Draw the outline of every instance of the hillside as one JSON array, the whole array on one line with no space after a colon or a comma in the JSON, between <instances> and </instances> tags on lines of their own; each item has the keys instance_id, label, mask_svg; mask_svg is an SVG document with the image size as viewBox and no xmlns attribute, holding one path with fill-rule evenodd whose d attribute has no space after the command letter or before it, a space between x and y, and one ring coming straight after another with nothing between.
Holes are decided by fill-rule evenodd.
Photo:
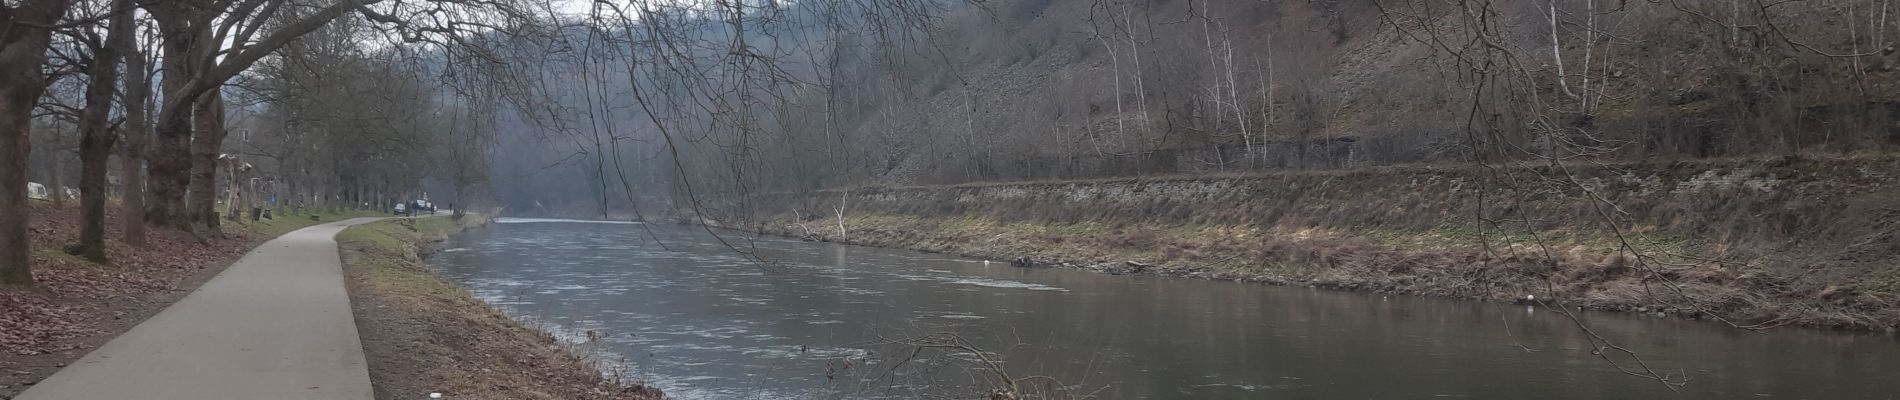
<instances>
[{"instance_id":1,"label":"hillside","mask_svg":"<svg viewBox=\"0 0 1900 400\"><path fill-rule=\"evenodd\" d=\"M1728 156L1799 151L1857 151L1893 145L1900 137L1890 116L1900 109L1892 29L1875 3L1799 2L1733 14L1721 2L1623 2L1597 10L1589 3L1484 2L1491 16L1479 23L1447 10L1479 2L1432 1L1199 2L1191 1L1031 1L999 2L951 13L916 41L859 50L840 44L831 97L803 105L846 132L841 139L820 133L819 121L790 120L786 142L798 154L824 154L828 160L792 161L776 149L765 151L766 175L787 177L818 172L895 184L1108 176L1243 169L1341 167L1469 159L1475 150L1506 159L1583 156L1606 160ZM831 149L832 143L847 143L847 153ZM1468 45L1481 38L1497 47Z\"/></svg>"},{"instance_id":2,"label":"hillside","mask_svg":"<svg viewBox=\"0 0 1900 400\"><path fill-rule=\"evenodd\" d=\"M1152 274L1497 301L1520 301L1529 296L1565 306L1723 320L1741 326L1815 325L1891 331L1900 326L1900 272L1895 187L1900 168L1895 159L1804 159L1790 158L1550 167L1472 168L1396 168L1210 176L868 188L762 196L757 203L770 205L762 218L743 224L753 230L808 239L917 249L1016 262L1020 265L1076 268L1115 274ZM1588 184L1572 186L1532 178L1564 175Z\"/></svg>"},{"instance_id":3,"label":"hillside","mask_svg":"<svg viewBox=\"0 0 1900 400\"><path fill-rule=\"evenodd\" d=\"M570 31L525 53L521 73L542 78L500 120L502 151L491 164L505 203L525 208L623 208L637 196L642 203L712 203L753 193L846 187L1352 168L1393 165L1543 162L1624 162L1800 154L1859 155L1889 152L1900 140L1900 84L1894 40L1900 37L1880 2L1783 2L1767 8L1739 8L1717 1L1621 2L1372 1L1013 0L980 2L900 1L892 9L821 3L763 6L737 27L718 18L684 17L650 30Z\"/></svg>"}]
</instances>

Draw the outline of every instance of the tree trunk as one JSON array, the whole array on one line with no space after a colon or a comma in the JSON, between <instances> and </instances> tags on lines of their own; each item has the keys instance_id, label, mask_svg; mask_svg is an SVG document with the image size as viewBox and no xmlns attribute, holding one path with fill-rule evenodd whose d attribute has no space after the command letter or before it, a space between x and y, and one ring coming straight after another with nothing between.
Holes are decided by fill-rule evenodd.
<instances>
[{"instance_id":1,"label":"tree trunk","mask_svg":"<svg viewBox=\"0 0 1900 400\"><path fill-rule=\"evenodd\" d=\"M179 228L189 228L189 221L185 216L184 201L187 187L191 180L189 151L190 131L190 113L185 110L166 111L161 108L154 133L156 147L146 153L149 164L148 206L146 220L151 225ZM172 101L166 100L167 108ZM174 79L166 76L165 81Z\"/></svg>"},{"instance_id":2,"label":"tree trunk","mask_svg":"<svg viewBox=\"0 0 1900 400\"><path fill-rule=\"evenodd\" d=\"M119 50L115 45L93 49L94 57L86 72L91 77L86 87L84 107L79 124L81 130L80 155L82 166L79 184L81 195L81 223L77 255L97 263L106 263L104 236L105 232L106 178L111 152L115 141L108 119L113 103L118 78ZM122 12L112 19L106 43L118 42L118 37L130 34L131 12ZM118 7L125 8L127 0L118 0Z\"/></svg>"},{"instance_id":3,"label":"tree trunk","mask_svg":"<svg viewBox=\"0 0 1900 400\"><path fill-rule=\"evenodd\" d=\"M154 131L155 147L145 154L149 162L150 183L146 219L149 224L189 230L191 223L185 207L186 191L191 182L191 166L190 145L192 133L191 119L194 102L189 99L174 98L173 94L182 93L192 77L191 55L194 36L180 28L161 23L164 51L161 61L162 74L161 87L166 96L161 104Z\"/></svg>"},{"instance_id":4,"label":"tree trunk","mask_svg":"<svg viewBox=\"0 0 1900 400\"><path fill-rule=\"evenodd\" d=\"M15 63L14 53L27 51L15 49L18 44L8 43L6 48L0 50L6 57L0 68L4 68L5 77L0 77L0 285L30 285L33 280L28 264L26 231L28 206L27 199L26 158L30 149L29 132L31 109L44 86L35 83L40 82L37 58L30 62ZM44 33L37 49L42 53L46 47ZM19 77L26 77L26 82L18 81ZM14 68L22 63L26 68Z\"/></svg>"},{"instance_id":5,"label":"tree trunk","mask_svg":"<svg viewBox=\"0 0 1900 400\"><path fill-rule=\"evenodd\" d=\"M220 219L216 210L218 157L221 143L224 138L222 97L214 90L199 97L193 111L194 130L191 140L191 177L186 203L193 222L200 223L214 231L219 227Z\"/></svg>"},{"instance_id":6,"label":"tree trunk","mask_svg":"<svg viewBox=\"0 0 1900 400\"><path fill-rule=\"evenodd\" d=\"M221 146L223 108L217 93L224 82L291 41L363 6L363 1L344 1L324 6L302 17L277 22L266 36L228 51L221 50L223 37L214 38L212 31L228 2L205 0L148 1L142 6L159 26L163 44L163 102L155 131L158 147L150 154L152 183L148 222L188 229L197 221L214 228L219 224L215 214L215 159ZM193 114L216 116L200 124L200 128L214 128L193 133ZM217 105L211 108L199 105L206 97L212 97L206 104ZM265 21L255 20L240 25L250 27ZM194 182L194 176L210 178L202 182ZM274 10L277 3L273 2L264 9ZM205 138L194 138L195 134L213 135Z\"/></svg>"},{"instance_id":7,"label":"tree trunk","mask_svg":"<svg viewBox=\"0 0 1900 400\"><path fill-rule=\"evenodd\" d=\"M77 255L94 262L102 263L106 261L104 251L106 192L106 171L114 139L106 132L105 121L98 121L98 127L88 128L81 139L81 174L79 182L81 213L81 224ZM107 82L107 91L113 90ZM105 117L102 110L99 120ZM102 104L102 109L111 106ZM101 75L94 75L95 80ZM92 130L100 131L95 134ZM93 111L86 111L89 115Z\"/></svg>"},{"instance_id":8,"label":"tree trunk","mask_svg":"<svg viewBox=\"0 0 1900 400\"><path fill-rule=\"evenodd\" d=\"M26 159L30 149L29 133L33 107L46 87L41 65L50 43L51 31L45 27L53 26L70 7L71 3L65 0L24 0L13 6L0 4L0 285L31 285L33 280L28 260L27 221L28 217Z\"/></svg>"},{"instance_id":9,"label":"tree trunk","mask_svg":"<svg viewBox=\"0 0 1900 400\"><path fill-rule=\"evenodd\" d=\"M453 202L462 202L466 205L466 184L457 184L454 188L454 198L451 203L452 217L459 220L461 218L465 215L461 208L455 207L453 206ZM637 211L638 204L631 204Z\"/></svg>"},{"instance_id":10,"label":"tree trunk","mask_svg":"<svg viewBox=\"0 0 1900 400\"><path fill-rule=\"evenodd\" d=\"M147 111L147 103L150 96L150 85L146 59L139 49L134 35L123 35L113 45L119 47L120 54L125 57L124 104L126 121L122 132L125 142L125 153L122 157L124 194L122 200L122 211L124 242L135 247L145 247L145 177L144 164L147 157L145 149L150 127Z\"/></svg>"}]
</instances>

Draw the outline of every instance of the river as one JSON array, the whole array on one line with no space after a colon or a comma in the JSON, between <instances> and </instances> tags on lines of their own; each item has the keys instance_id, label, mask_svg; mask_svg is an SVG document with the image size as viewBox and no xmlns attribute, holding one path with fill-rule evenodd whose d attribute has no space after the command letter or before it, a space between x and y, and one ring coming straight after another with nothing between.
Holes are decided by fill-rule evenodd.
<instances>
[{"instance_id":1,"label":"river","mask_svg":"<svg viewBox=\"0 0 1900 400\"><path fill-rule=\"evenodd\" d=\"M1629 375L1590 353L1587 339L1570 319L1549 310L1523 306L1161 277L1117 276L1069 270L1033 268L919 252L722 234L724 243L700 228L504 218L446 241L431 262L492 305L581 345L584 351L628 368L622 375L657 386L676 399L909 398L936 396L971 398L1005 374L1036 390L1111 399L1337 398L1342 399L1452 398L1625 399L1643 398L1900 399L1900 343L1893 337L1783 328L1760 335L1716 324L1611 313L1581 313L1592 329L1636 351L1653 368L1689 378L1677 393L1660 383ZM962 338L981 353L935 348L915 353L919 338Z\"/></svg>"}]
</instances>

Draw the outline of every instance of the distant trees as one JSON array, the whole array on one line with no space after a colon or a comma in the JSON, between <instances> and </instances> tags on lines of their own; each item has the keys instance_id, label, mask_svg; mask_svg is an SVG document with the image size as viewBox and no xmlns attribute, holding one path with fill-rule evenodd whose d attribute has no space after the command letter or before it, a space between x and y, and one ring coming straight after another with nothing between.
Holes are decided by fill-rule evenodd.
<instances>
[{"instance_id":1,"label":"distant trees","mask_svg":"<svg viewBox=\"0 0 1900 400\"><path fill-rule=\"evenodd\" d=\"M365 5L362 0L341 0L306 12L284 0L255 0L238 3L216 0L166 0L144 5L158 26L164 52L161 60L163 97L156 116L155 135L157 147L151 155L151 203L145 216L148 223L188 230L193 222L216 229L215 196L216 160L227 132L223 127L224 107L219 89L225 82L291 41Z\"/></svg>"},{"instance_id":2,"label":"distant trees","mask_svg":"<svg viewBox=\"0 0 1900 400\"><path fill-rule=\"evenodd\" d=\"M338 195L354 204L369 203L379 208L420 195L423 179L431 177L449 184L456 200L471 197L488 178L487 155L493 144L494 100L467 97L431 84L431 75L442 68L440 61L394 49L371 50L358 47L357 40L368 28L363 21L339 21L289 44L277 57L259 65L256 72L245 79L241 96L258 105L245 128L257 133L238 150L278 172L287 200L305 204Z\"/></svg>"},{"instance_id":3,"label":"distant trees","mask_svg":"<svg viewBox=\"0 0 1900 400\"><path fill-rule=\"evenodd\" d=\"M587 178L526 181L510 199L624 206L663 192L672 205L698 214L694 199L726 199L710 206L744 214L746 193L874 185L1088 177L1286 168L1334 168L1435 161L1629 160L1653 156L1714 156L1776 153L1793 148L1853 149L1845 137L1888 139L1860 143L1885 147L1895 136L1879 117L1900 93L1876 83L1894 57L1869 51L1893 34L1877 0L1833 4L1789 3L1735 12L1730 1L1619 3L1589 0L1517 2L1444 0L1273 2L1094 0L1086 2L898 2L879 8L848 0L766 4L715 0L697 8L659 1L597 2L587 17L528 46L534 60L508 59L530 79L497 121L542 148L494 160L507 171L557 170ZM1467 7L1493 27L1481 34L1464 31ZM1851 16L1854 26L1793 23ZM1825 94L1867 88L1857 99ZM1485 49L1509 49L1510 62Z\"/></svg>"},{"instance_id":4,"label":"distant trees","mask_svg":"<svg viewBox=\"0 0 1900 400\"><path fill-rule=\"evenodd\" d=\"M220 161L231 139L230 116L255 113L256 104L245 104L232 111L225 87L235 80L255 80L255 67L310 33L352 17L357 30L336 38L356 53L377 33L387 33L386 52L412 54L411 59L440 59L441 52L473 34L508 34L523 23L534 23L515 2L445 0L387 3L376 0L346 0L311 3L291 0L165 0L136 2L123 0L27 0L0 5L0 225L0 284L31 284L32 278L26 255L26 183L30 159L45 159L46 176L57 182L64 155L77 152L81 212L80 241L69 250L94 261L105 262L105 214L110 187L112 155L122 156L118 175L127 244L142 245L147 224L217 234L219 191L286 184L275 176L254 180L220 179ZM382 114L356 138L413 137L403 146L370 146L388 141L337 139L321 144L312 137L290 137L281 158L312 163L320 153L330 165L279 163L303 168L291 174L313 203L333 203L345 191L333 182L317 182L341 169L375 183L376 193L393 199L427 175L448 173L424 168L432 154L425 140L452 140L442 127L449 116L419 70L403 73L393 58L356 70L369 76L331 76L374 86L344 95L378 95L379 102L331 99L333 105L367 105ZM42 157L31 157L33 132L73 132L71 148L41 149ZM371 191L369 183L353 182L352 203ZM53 200L64 199L64 186L52 181ZM366 157L375 162L368 167L347 157ZM149 87L156 75L160 88L155 95ZM49 84L58 84L57 94L46 95ZM464 136L459 143L486 143ZM329 144L355 145L336 151ZM464 177L455 180L466 184L477 179ZM288 127L304 121L284 121Z\"/></svg>"},{"instance_id":5,"label":"distant trees","mask_svg":"<svg viewBox=\"0 0 1900 400\"><path fill-rule=\"evenodd\" d=\"M382 204L420 183L477 191L492 178L519 184L510 199L624 204L659 203L745 212L744 193L863 185L1086 177L1247 169L1335 167L1438 160L1624 159L1654 155L1708 156L1876 148L1896 142L1893 33L1885 0L1786 3L1764 8L1717 0L1669 2L1414 0L1281 2L1103 0L946 3L926 0L685 3L641 0L588 3L587 16L563 16L539 4L454 0L411 1L167 0L128 3L24 0L8 6L0 109L9 121L0 142L0 209L22 210L34 108L42 106L41 126L73 133L87 225L78 252L99 257L110 154L117 147L127 243L140 243L145 224L214 233L221 153L242 153L270 175L272 189L304 203ZM0 263L20 265L24 223L18 212L0 212ZM520 178L551 167L574 175L541 180ZM44 101L48 81L60 84L60 102ZM494 156L495 145L536 145Z\"/></svg>"},{"instance_id":6,"label":"distant trees","mask_svg":"<svg viewBox=\"0 0 1900 400\"><path fill-rule=\"evenodd\" d=\"M1776 153L1804 148L1834 151L1892 145L1896 139L1888 115L1899 92L1868 77L1891 76L1893 58L1884 2L1786 3L1765 9L1732 2L1615 3L1598 1L1506 2L1415 1L1278 3L1101 1L1077 3L1017 2L967 14L957 6L907 40L831 38L829 51L853 56L827 67L826 85L853 88L791 99L842 111L823 133L807 124L784 127L806 147L841 137L862 138L841 144L870 162L853 166L854 182L922 183L1295 167L1302 168L1470 159L1477 150L1465 145L1464 120L1475 70L1498 81L1478 99L1505 109L1541 108L1542 118L1509 111L1482 115L1492 158L1520 161L1545 158L1623 160L1652 156L1714 156ZM1440 43L1416 38L1430 26L1453 36L1464 8L1482 11L1496 30ZM1444 52L1442 46L1510 49L1518 61L1485 67L1477 52ZM946 75L956 86L941 91ZM1853 24L1797 23L1831 20Z\"/></svg>"},{"instance_id":7,"label":"distant trees","mask_svg":"<svg viewBox=\"0 0 1900 400\"><path fill-rule=\"evenodd\" d=\"M1445 52L1442 44L1419 39L1417 26L1458 26L1460 2L1451 0L1274 2L1095 0L1087 2L897 2L874 8L852 0L785 3L711 2L702 7L644 1L597 3L585 19L530 45L534 60L510 59L531 81L507 106L522 114L502 121L539 138L547 154L602 161L572 188L593 204L638 193L669 193L676 206L705 193L729 194L860 185L1087 177L1276 168L1321 168L1472 159L1479 151L1496 160L1559 158L1631 159L1653 154L1700 156L1760 153L1776 147L1748 146L1727 120L1762 118L1775 112L1726 112L1727 107L1761 111L1769 103L1807 120L1836 100L1821 96L1824 88L1856 88L1852 83L1798 78L1803 83L1735 84L1710 81L1709 36L1682 32L1736 24L1707 22L1721 2L1614 4L1598 1L1478 2L1497 30L1446 42L1456 47L1507 48L1519 56L1509 71L1485 68L1476 52ZM1782 24L1745 23L1723 35L1780 29L1795 37L1828 31L1819 24L1790 25L1784 22L1841 16L1789 2L1766 12ZM1479 114L1485 151L1468 145L1466 106L1476 99L1501 110L1534 106L1546 111L1539 120L1512 111ZM1856 57L1797 57L1770 72L1850 66L1857 57L1868 75L1874 58L1864 50ZM1857 26L1886 26L1870 3L1817 8L1855 11ZM1873 28L1835 32L1868 48L1878 40ZM1489 85L1480 95L1467 90L1480 71L1489 79L1527 80ZM1840 144L1840 138L1788 134L1795 129L1761 129ZM1759 87L1725 99L1715 93ZM1777 95L1799 88L1809 95Z\"/></svg>"}]
</instances>

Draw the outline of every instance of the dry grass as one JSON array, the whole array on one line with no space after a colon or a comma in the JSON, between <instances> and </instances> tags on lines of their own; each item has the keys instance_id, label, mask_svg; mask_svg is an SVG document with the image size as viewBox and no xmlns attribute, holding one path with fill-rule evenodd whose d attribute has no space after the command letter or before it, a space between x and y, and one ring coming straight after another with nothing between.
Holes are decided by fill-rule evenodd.
<instances>
[{"instance_id":1,"label":"dry grass","mask_svg":"<svg viewBox=\"0 0 1900 400\"><path fill-rule=\"evenodd\" d=\"M1544 166L1487 170L1450 168L1382 169L1188 178L1138 179L858 189L851 192L850 238L836 238L836 230L814 230L827 239L1009 260L1026 257L1040 264L1125 272L1102 264L1129 261L1162 266L1151 273L1502 301L1533 294L1587 308L1611 310L1659 310L1676 315L1881 330L1900 328L1899 272L1893 260L1900 259L1900 158L1878 157L1851 159L1737 159L1576 167L1566 171ZM839 192L822 192L799 199L754 202L817 210L836 203ZM788 211L769 209L761 230L802 235ZM1605 219L1595 197L1614 205ZM1480 211L1495 224L1476 224Z\"/></svg>"}]
</instances>

